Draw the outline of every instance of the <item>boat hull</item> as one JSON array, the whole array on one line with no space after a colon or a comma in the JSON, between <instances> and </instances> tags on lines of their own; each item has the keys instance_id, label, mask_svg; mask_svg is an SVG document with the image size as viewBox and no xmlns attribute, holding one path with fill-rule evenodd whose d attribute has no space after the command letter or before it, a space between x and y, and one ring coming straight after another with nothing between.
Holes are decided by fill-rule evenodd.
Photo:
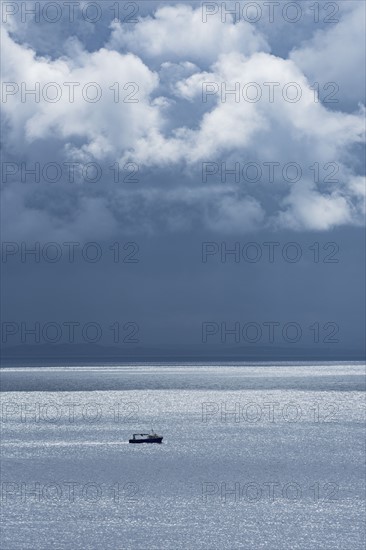
<instances>
[{"instance_id":1,"label":"boat hull","mask_svg":"<svg viewBox=\"0 0 366 550\"><path fill-rule=\"evenodd\" d=\"M156 443L161 444L163 439L163 437L157 437L157 438L139 439L131 439L130 438L129 443L135 444L148 443Z\"/></svg>"}]
</instances>

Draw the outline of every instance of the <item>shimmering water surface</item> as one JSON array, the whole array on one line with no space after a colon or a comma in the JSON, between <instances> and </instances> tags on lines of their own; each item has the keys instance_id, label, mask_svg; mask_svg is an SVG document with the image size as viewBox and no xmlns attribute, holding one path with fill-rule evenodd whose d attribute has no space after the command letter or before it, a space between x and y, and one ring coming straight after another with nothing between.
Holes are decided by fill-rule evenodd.
<instances>
[{"instance_id":1,"label":"shimmering water surface","mask_svg":"<svg viewBox=\"0 0 366 550\"><path fill-rule=\"evenodd\" d=\"M94 549L165 549L169 550L190 549L363 549L365 544L364 517L365 510L364 367L359 363L317 365L192 365L59 368L15 368L2 370L2 521L1 548L5 550ZM133 432L144 432L152 428L164 436L163 445L129 445L128 440Z\"/></svg>"}]
</instances>

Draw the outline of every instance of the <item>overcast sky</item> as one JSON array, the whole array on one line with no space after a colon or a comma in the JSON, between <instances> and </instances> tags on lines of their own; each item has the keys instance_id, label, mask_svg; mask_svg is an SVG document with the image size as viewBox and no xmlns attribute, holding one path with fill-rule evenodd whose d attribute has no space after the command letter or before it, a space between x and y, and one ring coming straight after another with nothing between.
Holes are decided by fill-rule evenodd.
<instances>
[{"instance_id":1,"label":"overcast sky","mask_svg":"<svg viewBox=\"0 0 366 550\"><path fill-rule=\"evenodd\" d=\"M85 341L78 328L95 322L103 329L99 344L112 345L114 332L109 326L119 321L122 335L139 343L118 340L119 344L186 350L248 344L257 349L267 345L317 349L356 350L361 354L364 344L365 189L364 166L365 90L364 1L300 2L269 7L258 1L248 12L247 2L226 2L226 7L239 7L237 15L224 14L220 2L83 2L74 8L73 19L64 5L58 12L53 5L33 16L24 12L36 3L2 3L2 164L3 316L6 344L33 343L31 335L22 335L21 322L29 328L37 322L41 325L40 343L51 343L53 326L42 335L42 327L49 322L65 328L58 343L68 343L70 336L62 323L77 322L75 342ZM268 323L275 323L272 339ZM225 334L225 327L241 333ZM24 253L33 247L37 255Z\"/></svg>"}]
</instances>

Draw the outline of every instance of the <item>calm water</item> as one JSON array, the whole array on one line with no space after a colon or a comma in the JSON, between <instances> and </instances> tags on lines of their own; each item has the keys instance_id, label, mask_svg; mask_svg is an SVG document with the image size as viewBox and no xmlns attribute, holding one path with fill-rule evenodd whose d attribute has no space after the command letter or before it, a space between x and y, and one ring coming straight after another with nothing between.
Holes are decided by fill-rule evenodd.
<instances>
[{"instance_id":1,"label":"calm water","mask_svg":"<svg viewBox=\"0 0 366 550\"><path fill-rule=\"evenodd\" d=\"M28 369L2 369L2 485L2 550L94 549L275 549L364 549L364 531L365 489L364 368L360 363L316 365L197 366L191 365ZM128 445L128 438L135 432L144 432L152 428L165 437L162 445Z\"/></svg>"}]
</instances>

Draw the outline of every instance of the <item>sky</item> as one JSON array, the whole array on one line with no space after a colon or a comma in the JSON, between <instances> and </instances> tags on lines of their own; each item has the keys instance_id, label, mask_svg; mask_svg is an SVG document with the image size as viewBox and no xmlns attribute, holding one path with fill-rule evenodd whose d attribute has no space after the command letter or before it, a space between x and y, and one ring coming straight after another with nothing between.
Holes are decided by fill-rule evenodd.
<instances>
[{"instance_id":1,"label":"sky","mask_svg":"<svg viewBox=\"0 0 366 550\"><path fill-rule=\"evenodd\" d=\"M365 5L362 1L318 2L144 2L3 2L1 8L2 80L2 343L30 355L43 345L59 356L83 344L117 348L122 352L153 357L168 354L177 357L230 355L236 348L239 358L281 358L284 352L298 358L360 356L364 353L365 200L364 149L365 111Z\"/></svg>"}]
</instances>

